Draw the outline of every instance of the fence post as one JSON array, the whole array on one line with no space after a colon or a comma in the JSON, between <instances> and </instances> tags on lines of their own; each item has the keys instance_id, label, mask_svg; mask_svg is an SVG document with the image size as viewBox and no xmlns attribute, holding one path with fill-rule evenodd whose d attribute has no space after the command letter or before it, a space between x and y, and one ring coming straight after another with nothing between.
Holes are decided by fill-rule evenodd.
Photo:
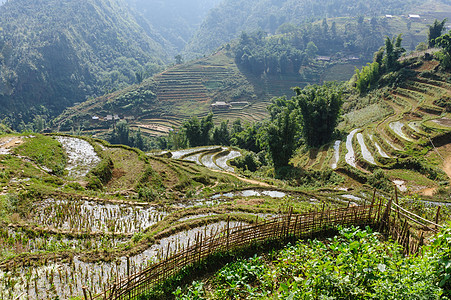
<instances>
[{"instance_id":1,"label":"fence post","mask_svg":"<svg viewBox=\"0 0 451 300\"><path fill-rule=\"evenodd\" d=\"M126 258L127 268L127 277L130 277L130 258L127 254Z\"/></svg>"},{"instance_id":2,"label":"fence post","mask_svg":"<svg viewBox=\"0 0 451 300\"><path fill-rule=\"evenodd\" d=\"M289 213L287 223L286 238L287 239L288 239L290 230L291 219L292 213L293 208L291 207L289 211Z\"/></svg>"},{"instance_id":3,"label":"fence post","mask_svg":"<svg viewBox=\"0 0 451 300\"><path fill-rule=\"evenodd\" d=\"M372 200L370 206L368 214L368 222L372 221L372 211L375 199L375 191L374 191Z\"/></svg>"},{"instance_id":4,"label":"fence post","mask_svg":"<svg viewBox=\"0 0 451 300\"><path fill-rule=\"evenodd\" d=\"M299 217L299 215L296 215L296 217L294 226L293 235L295 240L296 238L297 235L296 234L297 225Z\"/></svg>"},{"instance_id":5,"label":"fence post","mask_svg":"<svg viewBox=\"0 0 451 300\"><path fill-rule=\"evenodd\" d=\"M202 249L202 233L200 233L199 244L199 254L198 259L199 263L201 261Z\"/></svg>"},{"instance_id":6,"label":"fence post","mask_svg":"<svg viewBox=\"0 0 451 300\"><path fill-rule=\"evenodd\" d=\"M400 218L399 205L398 198L398 194L396 184L395 186L395 201L397 205L397 214L399 220Z\"/></svg>"},{"instance_id":7,"label":"fence post","mask_svg":"<svg viewBox=\"0 0 451 300\"><path fill-rule=\"evenodd\" d=\"M84 297L84 300L88 300L86 290L86 286L83 286L82 289Z\"/></svg>"},{"instance_id":8,"label":"fence post","mask_svg":"<svg viewBox=\"0 0 451 300\"><path fill-rule=\"evenodd\" d=\"M378 210L377 217L377 221L379 224L380 220L380 216L381 217L380 213L382 204L382 196L379 201Z\"/></svg>"},{"instance_id":9,"label":"fence post","mask_svg":"<svg viewBox=\"0 0 451 300\"><path fill-rule=\"evenodd\" d=\"M189 262L188 261L188 256L190 244L190 238L188 238L188 241L185 252L185 261L184 265L185 267L187 266Z\"/></svg>"},{"instance_id":10,"label":"fence post","mask_svg":"<svg viewBox=\"0 0 451 300\"><path fill-rule=\"evenodd\" d=\"M230 226L230 216L228 216L227 221L227 238L226 245L228 251L229 249L229 242Z\"/></svg>"},{"instance_id":11,"label":"fence post","mask_svg":"<svg viewBox=\"0 0 451 300\"><path fill-rule=\"evenodd\" d=\"M441 205L439 205L437 209L436 218L435 216L436 229L439 227L437 227L439 220L439 214L441 209Z\"/></svg>"}]
</instances>

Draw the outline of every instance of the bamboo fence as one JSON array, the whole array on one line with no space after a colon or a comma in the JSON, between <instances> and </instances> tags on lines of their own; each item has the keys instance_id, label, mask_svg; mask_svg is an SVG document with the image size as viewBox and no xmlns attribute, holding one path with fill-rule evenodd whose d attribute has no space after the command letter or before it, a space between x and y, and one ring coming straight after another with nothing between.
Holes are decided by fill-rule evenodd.
<instances>
[{"instance_id":1,"label":"bamboo fence","mask_svg":"<svg viewBox=\"0 0 451 300\"><path fill-rule=\"evenodd\" d=\"M391 237L403 246L406 254L415 253L423 243L423 233L419 236L412 231L408 225L412 220L424 230L431 230L436 231L440 226L433 222L424 219L400 207L391 200L386 204L382 204L382 198L377 205L373 196L373 201L370 205L350 207L324 211L324 205L322 211L303 214L293 214L292 210L285 215L254 224L231 227L229 218L224 229L207 238L206 234L198 233L193 242L174 254L169 253L169 244L168 250L160 261L151 265L140 272L115 281L109 289L100 294L93 297L83 289L85 300L102 299L120 300L125 299L136 299L142 294L150 290L156 285L162 283L170 277L177 274L184 268L195 265L215 253L242 248L254 244L273 240L280 241L312 237L325 230L333 228L339 225L346 226L364 226L369 225L375 227L379 226L379 231Z\"/></svg>"}]
</instances>

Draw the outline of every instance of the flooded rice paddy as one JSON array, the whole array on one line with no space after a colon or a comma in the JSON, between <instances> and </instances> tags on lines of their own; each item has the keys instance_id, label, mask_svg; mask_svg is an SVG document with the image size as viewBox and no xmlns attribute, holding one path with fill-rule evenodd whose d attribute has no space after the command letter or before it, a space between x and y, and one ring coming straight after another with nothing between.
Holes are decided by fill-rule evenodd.
<instances>
[{"instance_id":1,"label":"flooded rice paddy","mask_svg":"<svg viewBox=\"0 0 451 300\"><path fill-rule=\"evenodd\" d=\"M220 168L226 171L230 172L234 172L234 168L228 165L227 162L233 159L241 156L241 154L240 152L235 150L231 150L227 155L221 157L216 160L216 165Z\"/></svg>"},{"instance_id":2,"label":"flooded rice paddy","mask_svg":"<svg viewBox=\"0 0 451 300\"><path fill-rule=\"evenodd\" d=\"M199 165L202 165L210 169L220 171L234 172L234 168L228 165L227 162L237 157L241 156L241 153L238 151L224 147L212 146L208 147L202 147L186 149L182 150L172 151L171 150L172 158L177 159L181 159L194 162Z\"/></svg>"},{"instance_id":3,"label":"flooded rice paddy","mask_svg":"<svg viewBox=\"0 0 451 300\"><path fill-rule=\"evenodd\" d=\"M68 263L51 263L38 267L20 267L8 272L0 271L0 298L5 300L30 299L68 299L74 296L82 296L82 286L86 286L94 294L102 292L108 284L118 278L127 276L127 269L131 273L138 272L150 264L157 261L164 256L186 247L194 242L196 235L209 236L224 230L228 222L222 221L178 233L162 239L141 253L128 258L124 256L110 262L100 262L92 263L83 261L76 255ZM230 222L229 227L233 228L244 224L237 222Z\"/></svg>"},{"instance_id":4,"label":"flooded rice paddy","mask_svg":"<svg viewBox=\"0 0 451 300\"><path fill-rule=\"evenodd\" d=\"M413 141L413 139L409 137L404 133L403 129L405 125L401 122L400 121L396 121L389 124L389 126L393 131L394 133L405 140L409 141Z\"/></svg>"},{"instance_id":5,"label":"flooded rice paddy","mask_svg":"<svg viewBox=\"0 0 451 300\"><path fill-rule=\"evenodd\" d=\"M365 143L364 138L362 133L358 133L357 135L357 139L361 149L361 151L363 158L364 159L368 162L372 164L376 164L376 163L373 156L369 150L368 149Z\"/></svg>"},{"instance_id":6,"label":"flooded rice paddy","mask_svg":"<svg viewBox=\"0 0 451 300\"><path fill-rule=\"evenodd\" d=\"M340 147L341 141L337 140L334 144L334 154L333 161L331 165L332 169L336 169L338 164L340 154L339 149L340 151Z\"/></svg>"},{"instance_id":7,"label":"flooded rice paddy","mask_svg":"<svg viewBox=\"0 0 451 300\"><path fill-rule=\"evenodd\" d=\"M217 146L211 146L207 147L203 147L186 149L173 151L170 151L172 155L172 158L177 159L179 159L185 156L195 152L211 150L217 148Z\"/></svg>"},{"instance_id":8,"label":"flooded rice paddy","mask_svg":"<svg viewBox=\"0 0 451 300\"><path fill-rule=\"evenodd\" d=\"M346 163L347 163L353 167L358 167L356 166L356 162L355 153L353 147L353 139L354 135L361 129L353 129L347 137L346 144L347 154L345 155L345 159Z\"/></svg>"},{"instance_id":9,"label":"flooded rice paddy","mask_svg":"<svg viewBox=\"0 0 451 300\"><path fill-rule=\"evenodd\" d=\"M374 139L373 135L370 135L370 138L371 140L374 144L380 155L385 158L390 158L390 157L380 146Z\"/></svg>"},{"instance_id":10,"label":"flooded rice paddy","mask_svg":"<svg viewBox=\"0 0 451 300\"><path fill-rule=\"evenodd\" d=\"M61 143L68 156L67 164L66 168L69 172L68 176L71 177L77 178L86 176L90 170L96 166L100 161L100 159L91 144L83 139L70 137L58 136L57 135L56 140Z\"/></svg>"},{"instance_id":11,"label":"flooded rice paddy","mask_svg":"<svg viewBox=\"0 0 451 300\"><path fill-rule=\"evenodd\" d=\"M158 210L151 206L146 207L123 204L99 203L94 201L80 200L60 200L48 199L36 204L32 211L31 217L30 221L37 224L47 226L53 229L66 230L94 233L96 232L109 233L123 233L132 234L146 229L162 219L168 213Z\"/></svg>"}]
</instances>

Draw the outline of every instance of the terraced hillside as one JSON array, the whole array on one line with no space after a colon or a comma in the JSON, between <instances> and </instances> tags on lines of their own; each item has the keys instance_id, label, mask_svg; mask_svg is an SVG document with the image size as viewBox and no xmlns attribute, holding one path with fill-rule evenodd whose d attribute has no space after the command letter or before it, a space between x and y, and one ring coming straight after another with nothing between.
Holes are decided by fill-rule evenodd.
<instances>
[{"instance_id":1,"label":"terraced hillside","mask_svg":"<svg viewBox=\"0 0 451 300\"><path fill-rule=\"evenodd\" d=\"M106 120L107 115L117 115L121 118L126 118L132 128L139 129L148 135L157 136L167 134L172 127L178 127L185 120L193 116L201 117L207 115L211 110L211 104L218 102L224 102L232 104L231 108L225 109L213 110L217 124L226 119L232 121L238 118L245 122L261 121L268 116L266 108L271 98L285 96L289 97L293 95L291 88L297 86L304 86L310 83L318 83L321 78L304 79L301 74L295 75L266 76L261 78L239 69L234 60L232 52L223 49L210 56L186 64L174 66L139 85L130 87L96 99L92 99L67 110L55 120L56 128L61 131L69 131L81 127L95 134L108 130L113 124L113 120ZM327 80L342 79L342 75L339 71L334 78L334 74L328 74ZM345 64L344 67L353 70L353 65ZM99 117L93 120L94 116Z\"/></svg>"},{"instance_id":2,"label":"terraced hillside","mask_svg":"<svg viewBox=\"0 0 451 300\"><path fill-rule=\"evenodd\" d=\"M377 91L368 95L366 99L373 99L372 103L360 109L352 111L344 116L344 121L340 125L340 129L349 133L346 137L318 150L312 150L298 156L294 160L298 166L314 169L334 168L339 172L359 178L356 174L360 172L369 174L380 168L384 171L385 175L398 185L402 191L421 192L429 195L447 181L446 174L437 170L447 168L447 160L451 155L448 147L451 142L451 114L449 110L451 99L451 85L449 73L438 71L438 61L426 61L416 64L407 80L396 87ZM432 168L426 166L436 166Z\"/></svg>"},{"instance_id":3,"label":"terraced hillside","mask_svg":"<svg viewBox=\"0 0 451 300\"><path fill-rule=\"evenodd\" d=\"M200 234L207 235L222 230L225 226L234 227L255 222L278 215L286 209L288 204L297 212L347 206L349 202L366 203L371 197L371 191L359 190L351 194L342 190L309 192L285 188L277 182L267 183L236 176L227 161L241 154L237 150L214 147L180 150L158 156L146 155L138 150L122 146L114 146L99 140L61 135L30 135L9 134L0 136L0 299L71 299L75 296L82 297L84 285L94 293L99 293L119 276L134 273L166 255L188 245Z\"/></svg>"}]
</instances>

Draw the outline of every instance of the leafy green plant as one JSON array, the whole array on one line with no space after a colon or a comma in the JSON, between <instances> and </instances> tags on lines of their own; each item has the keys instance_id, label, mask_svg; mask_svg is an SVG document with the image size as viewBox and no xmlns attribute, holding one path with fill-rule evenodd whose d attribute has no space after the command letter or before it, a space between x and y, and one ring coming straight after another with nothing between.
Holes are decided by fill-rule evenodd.
<instances>
[{"instance_id":1,"label":"leafy green plant","mask_svg":"<svg viewBox=\"0 0 451 300\"><path fill-rule=\"evenodd\" d=\"M204 299L205 293L203 287L204 289L204 284L200 281L193 281L192 285L189 287L185 293L181 293L183 292L179 286L175 292L174 291L175 299L178 300L200 300Z\"/></svg>"},{"instance_id":2,"label":"leafy green plant","mask_svg":"<svg viewBox=\"0 0 451 300\"><path fill-rule=\"evenodd\" d=\"M422 256L404 256L399 245L390 241L382 242L380 235L369 228L364 229L352 227L339 229L339 234L332 238L321 240L300 241L294 245L289 245L282 250L272 252L267 259L256 256L247 260L241 260L228 264L207 281L208 288L202 290L202 299L371 299L448 299L451 281L451 230L449 226L438 234L430 247L425 248ZM178 290L178 299L189 299L180 297L202 286L197 282L184 293Z\"/></svg>"}]
</instances>

